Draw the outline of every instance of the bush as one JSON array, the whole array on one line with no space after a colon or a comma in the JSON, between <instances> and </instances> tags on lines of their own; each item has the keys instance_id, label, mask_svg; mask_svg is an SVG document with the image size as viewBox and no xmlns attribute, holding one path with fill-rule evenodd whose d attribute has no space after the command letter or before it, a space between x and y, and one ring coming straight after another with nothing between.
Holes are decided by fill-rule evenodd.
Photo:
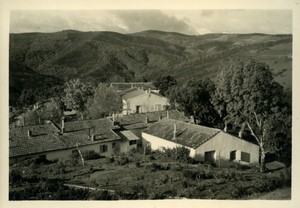
<instances>
[{"instance_id":1,"label":"bush","mask_svg":"<svg viewBox=\"0 0 300 208\"><path fill-rule=\"evenodd\" d=\"M83 158L86 160L90 160L102 158L102 156L94 151L92 150L88 151L84 151L82 154Z\"/></svg>"},{"instance_id":2,"label":"bush","mask_svg":"<svg viewBox=\"0 0 300 208\"><path fill-rule=\"evenodd\" d=\"M207 169L187 169L183 170L183 176L187 178L195 180L196 179L210 179L214 178L213 171L209 168L205 168Z\"/></svg>"},{"instance_id":3,"label":"bush","mask_svg":"<svg viewBox=\"0 0 300 208\"><path fill-rule=\"evenodd\" d=\"M129 160L128 157L123 155L124 156L119 156L116 161L118 165L122 165L122 166L127 164L128 162L129 164Z\"/></svg>"},{"instance_id":4,"label":"bush","mask_svg":"<svg viewBox=\"0 0 300 208\"><path fill-rule=\"evenodd\" d=\"M151 171L162 170L168 170L170 169L170 165L168 164L164 164L153 163L149 164L145 167L148 169L153 170Z\"/></svg>"},{"instance_id":5,"label":"bush","mask_svg":"<svg viewBox=\"0 0 300 208\"><path fill-rule=\"evenodd\" d=\"M189 155L190 155L190 150L184 147L179 147L171 149L169 148L164 148L164 156L172 159L176 161L188 163L190 163L192 160Z\"/></svg>"}]
</instances>

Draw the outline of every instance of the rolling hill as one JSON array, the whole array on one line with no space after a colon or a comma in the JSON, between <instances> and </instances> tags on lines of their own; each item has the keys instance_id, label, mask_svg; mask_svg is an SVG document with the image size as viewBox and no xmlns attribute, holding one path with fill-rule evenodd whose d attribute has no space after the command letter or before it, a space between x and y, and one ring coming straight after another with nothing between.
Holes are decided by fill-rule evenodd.
<instances>
[{"instance_id":1,"label":"rolling hill","mask_svg":"<svg viewBox=\"0 0 300 208\"><path fill-rule=\"evenodd\" d=\"M65 81L74 78L79 78L96 83L100 82L135 81L150 81L162 74L171 74L177 78L180 83L190 78L200 78L213 77L229 58L242 57L252 58L258 61L267 63L271 68L276 80L282 84L287 90L291 89L292 64L292 35L240 34L210 34L195 36L159 31L146 31L129 34L121 34L113 32L82 32L69 30L53 33L34 33L10 34L10 63L15 63L10 65L10 87L15 89L9 93L16 100L20 91L27 86L31 87L31 78L22 78L31 76L43 80L55 78Z\"/></svg>"}]
</instances>

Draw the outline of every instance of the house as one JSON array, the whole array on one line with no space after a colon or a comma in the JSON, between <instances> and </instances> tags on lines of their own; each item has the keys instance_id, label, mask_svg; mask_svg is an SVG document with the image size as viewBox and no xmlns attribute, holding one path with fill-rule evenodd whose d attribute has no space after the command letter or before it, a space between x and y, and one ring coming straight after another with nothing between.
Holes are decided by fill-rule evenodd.
<instances>
[{"instance_id":1,"label":"house","mask_svg":"<svg viewBox=\"0 0 300 208\"><path fill-rule=\"evenodd\" d=\"M124 130L129 130L136 135L141 139L142 139L142 131L150 126L154 123L164 118L168 118L178 120L185 122L188 122L189 120L183 113L178 111L179 110L171 110L167 111L158 111L143 113L138 114L122 115L118 115L115 119L115 120L120 128ZM137 141L141 143L141 140Z\"/></svg>"},{"instance_id":2,"label":"house","mask_svg":"<svg viewBox=\"0 0 300 208\"><path fill-rule=\"evenodd\" d=\"M150 145L153 150L162 150L165 148L187 147L190 151L190 156L193 157L197 156L201 161L214 161L229 160L241 163L241 164L258 163L259 161L259 146L224 132L218 129L201 126L172 119L165 118L160 121L150 126L142 132L142 138Z\"/></svg>"},{"instance_id":3,"label":"house","mask_svg":"<svg viewBox=\"0 0 300 208\"><path fill-rule=\"evenodd\" d=\"M166 110L169 103L167 98L163 96L156 92L151 91L150 89L146 90L145 90L138 88L133 88L127 90L121 94L122 98L123 106L123 114L126 115L130 114L151 112L158 111Z\"/></svg>"},{"instance_id":4,"label":"house","mask_svg":"<svg viewBox=\"0 0 300 208\"><path fill-rule=\"evenodd\" d=\"M92 150L104 156L110 156L121 151L129 149L126 145L130 145L132 140L136 140L130 134L125 132L125 137L121 137L115 132L119 127L114 125L114 124L108 117L103 119L89 120L82 121L66 122L63 119L60 127L52 122L44 125L31 126L12 128L10 128L9 141L9 152L10 164L14 163L21 160L32 158L44 158L48 160L65 159L72 155L73 152L77 152L79 148L83 152Z\"/></svg>"},{"instance_id":5,"label":"house","mask_svg":"<svg viewBox=\"0 0 300 208\"><path fill-rule=\"evenodd\" d=\"M119 153L125 153L134 148L137 148L138 143L141 142L141 133L144 129L163 118L168 117L185 121L189 120L179 111L174 110L172 111L165 111L144 113L112 118L67 122L63 119L60 125L51 122L41 125L14 127L10 128L9 141L9 156L10 164L26 159L33 158L44 158L50 160L65 159L72 155L73 152L77 152L79 150L83 152L92 150L104 156L110 156Z\"/></svg>"}]
</instances>

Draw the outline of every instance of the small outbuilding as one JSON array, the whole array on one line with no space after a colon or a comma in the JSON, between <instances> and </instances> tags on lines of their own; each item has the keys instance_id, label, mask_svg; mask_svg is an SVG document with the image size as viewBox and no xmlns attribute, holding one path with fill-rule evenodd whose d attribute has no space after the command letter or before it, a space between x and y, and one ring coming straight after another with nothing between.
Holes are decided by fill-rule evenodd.
<instances>
[{"instance_id":1,"label":"small outbuilding","mask_svg":"<svg viewBox=\"0 0 300 208\"><path fill-rule=\"evenodd\" d=\"M165 118L160 121L150 126L142 132L142 138L150 145L152 150L163 150L166 148L187 147L190 151L190 157L196 157L203 161L210 161L214 162L224 160L228 160L241 163L242 164L259 163L259 147L258 145L229 134L215 128L211 128L166 118Z\"/></svg>"}]
</instances>

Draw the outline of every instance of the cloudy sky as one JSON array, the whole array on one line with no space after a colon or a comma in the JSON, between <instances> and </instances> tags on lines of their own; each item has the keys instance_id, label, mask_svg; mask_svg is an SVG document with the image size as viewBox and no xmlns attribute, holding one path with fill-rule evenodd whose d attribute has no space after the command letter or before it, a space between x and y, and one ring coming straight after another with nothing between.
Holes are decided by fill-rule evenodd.
<instances>
[{"instance_id":1,"label":"cloudy sky","mask_svg":"<svg viewBox=\"0 0 300 208\"><path fill-rule=\"evenodd\" d=\"M131 33L146 30L157 30L177 32L191 35L195 35L209 33L257 33L280 34L292 33L292 10L50 10L36 10L34 11L22 10L11 11L10 18L10 33L35 32L53 32L70 29L84 31L113 31L121 33Z\"/></svg>"}]
</instances>

